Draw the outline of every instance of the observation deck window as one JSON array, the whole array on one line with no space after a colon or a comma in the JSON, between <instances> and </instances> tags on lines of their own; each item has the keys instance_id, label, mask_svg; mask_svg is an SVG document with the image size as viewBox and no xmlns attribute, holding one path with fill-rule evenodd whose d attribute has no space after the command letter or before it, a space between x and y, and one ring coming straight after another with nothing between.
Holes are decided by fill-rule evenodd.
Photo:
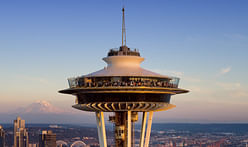
<instances>
[{"instance_id":1,"label":"observation deck window","mask_svg":"<svg viewBox=\"0 0 248 147\"><path fill-rule=\"evenodd\" d=\"M76 78L69 78L68 80L70 88L75 88L86 87L84 88L91 87L153 87L172 88L178 88L179 78L173 77L169 79L170 78L166 78L146 77L78 77Z\"/></svg>"}]
</instances>

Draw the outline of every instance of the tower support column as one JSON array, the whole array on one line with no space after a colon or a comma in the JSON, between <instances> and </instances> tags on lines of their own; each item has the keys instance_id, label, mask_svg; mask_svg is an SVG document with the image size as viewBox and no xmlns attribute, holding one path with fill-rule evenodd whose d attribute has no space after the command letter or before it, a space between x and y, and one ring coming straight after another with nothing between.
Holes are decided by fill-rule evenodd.
<instances>
[{"instance_id":1,"label":"tower support column","mask_svg":"<svg viewBox=\"0 0 248 147\"><path fill-rule=\"evenodd\" d=\"M140 147L143 147L144 146L144 142L145 132L146 126L147 112L143 112L142 123L141 129L140 140Z\"/></svg>"},{"instance_id":2,"label":"tower support column","mask_svg":"<svg viewBox=\"0 0 248 147\"><path fill-rule=\"evenodd\" d=\"M150 110L149 115L148 121L146 134L145 145L144 147L148 147L149 146L150 136L152 123L153 113L153 111L151 111Z\"/></svg>"},{"instance_id":3,"label":"tower support column","mask_svg":"<svg viewBox=\"0 0 248 147\"><path fill-rule=\"evenodd\" d=\"M97 123L98 135L100 147L107 147L106 134L105 126L104 117L104 113L102 112L96 112L96 119Z\"/></svg>"},{"instance_id":4,"label":"tower support column","mask_svg":"<svg viewBox=\"0 0 248 147\"><path fill-rule=\"evenodd\" d=\"M132 130L131 119L131 111L128 111L127 114L127 147L131 147L132 140L132 136L130 135L132 135L132 131L130 130Z\"/></svg>"}]
</instances>

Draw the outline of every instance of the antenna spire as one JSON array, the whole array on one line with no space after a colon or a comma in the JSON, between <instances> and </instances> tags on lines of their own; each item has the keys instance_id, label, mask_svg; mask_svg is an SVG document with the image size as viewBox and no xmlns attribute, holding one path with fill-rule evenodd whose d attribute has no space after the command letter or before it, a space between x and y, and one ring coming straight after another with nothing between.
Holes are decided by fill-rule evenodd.
<instances>
[{"instance_id":1,"label":"antenna spire","mask_svg":"<svg viewBox=\"0 0 248 147\"><path fill-rule=\"evenodd\" d=\"M122 46L126 46L126 34L125 21L125 10L123 6L122 11L123 14L122 19Z\"/></svg>"}]
</instances>

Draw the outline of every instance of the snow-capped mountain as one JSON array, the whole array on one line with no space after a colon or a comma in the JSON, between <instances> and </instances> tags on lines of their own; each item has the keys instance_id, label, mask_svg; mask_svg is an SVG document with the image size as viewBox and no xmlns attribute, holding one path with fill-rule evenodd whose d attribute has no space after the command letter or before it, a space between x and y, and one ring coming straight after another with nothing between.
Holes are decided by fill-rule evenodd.
<instances>
[{"instance_id":1,"label":"snow-capped mountain","mask_svg":"<svg viewBox=\"0 0 248 147\"><path fill-rule=\"evenodd\" d=\"M43 101L37 101L31 104L24 108L20 108L18 111L20 112L18 113L44 113L42 114L47 113L53 113L57 114L61 113L65 113L66 112L61 109L54 106L50 103L46 101L42 100Z\"/></svg>"},{"instance_id":2,"label":"snow-capped mountain","mask_svg":"<svg viewBox=\"0 0 248 147\"><path fill-rule=\"evenodd\" d=\"M95 118L94 113L90 113L82 111L77 110L68 106L69 108L68 110L64 110L55 106L48 102L43 100L39 101L37 101L25 107L19 108L7 113L0 113L0 122L5 123L11 123L18 116L19 116L26 120L27 123L53 123L51 124L58 123L71 123L69 124L78 123L91 123L95 121Z\"/></svg>"}]
</instances>

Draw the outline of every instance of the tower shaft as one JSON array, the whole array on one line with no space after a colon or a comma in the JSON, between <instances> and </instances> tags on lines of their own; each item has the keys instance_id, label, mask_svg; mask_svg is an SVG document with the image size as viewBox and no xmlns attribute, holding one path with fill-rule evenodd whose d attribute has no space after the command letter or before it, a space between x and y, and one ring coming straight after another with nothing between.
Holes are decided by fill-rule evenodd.
<instances>
[{"instance_id":1,"label":"tower shaft","mask_svg":"<svg viewBox=\"0 0 248 147\"><path fill-rule=\"evenodd\" d=\"M134 147L135 141L135 131L134 124L138 119L138 112L130 111L126 111L122 112L115 112L115 114L114 116L110 116L109 119L113 124L114 122L115 128L115 146L118 147Z\"/></svg>"}]
</instances>

